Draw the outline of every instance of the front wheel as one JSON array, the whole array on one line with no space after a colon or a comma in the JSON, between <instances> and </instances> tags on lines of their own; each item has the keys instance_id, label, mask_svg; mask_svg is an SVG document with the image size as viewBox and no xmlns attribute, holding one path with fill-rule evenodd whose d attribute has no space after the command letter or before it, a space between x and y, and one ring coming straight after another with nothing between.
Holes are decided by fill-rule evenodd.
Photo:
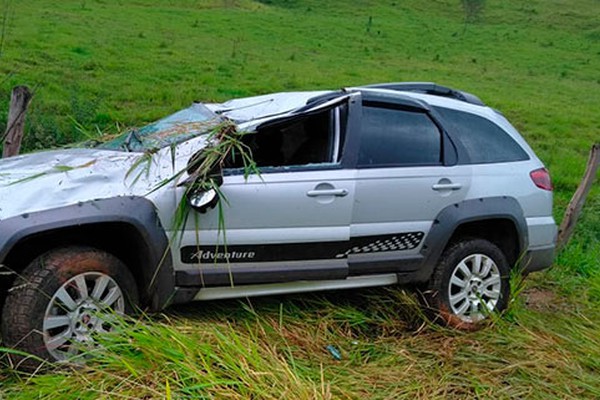
<instances>
[{"instance_id":1,"label":"front wheel","mask_svg":"<svg viewBox=\"0 0 600 400\"><path fill-rule=\"evenodd\" d=\"M443 253L424 294L424 298L428 307L433 314L435 320L455 328L467 330L476 329L481 321L491 314L489 313L502 311L507 307L510 294L510 267L504 254L497 246L487 240L479 239L464 239L450 246Z\"/></svg>"},{"instance_id":2,"label":"front wheel","mask_svg":"<svg viewBox=\"0 0 600 400\"><path fill-rule=\"evenodd\" d=\"M79 247L70 247L51 251L37 258L26 268L10 290L3 309L2 334L5 344L43 359L54 361L67 361L83 349L88 348L94 344L95 335L111 331L111 319L113 315L122 315L132 312L138 300L137 289L132 275L120 260L108 253L91 248ZM35 360L17 356L16 361L26 367L35 366Z\"/></svg>"}]
</instances>

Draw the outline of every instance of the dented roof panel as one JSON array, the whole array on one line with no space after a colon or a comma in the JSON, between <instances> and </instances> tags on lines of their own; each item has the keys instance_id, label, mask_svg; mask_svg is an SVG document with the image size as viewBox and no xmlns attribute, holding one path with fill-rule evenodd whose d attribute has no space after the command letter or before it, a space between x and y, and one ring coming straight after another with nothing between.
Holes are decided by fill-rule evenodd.
<instances>
[{"instance_id":1,"label":"dented roof panel","mask_svg":"<svg viewBox=\"0 0 600 400\"><path fill-rule=\"evenodd\" d=\"M290 113L303 106L312 98L328 93L330 91L311 91L307 92L288 92L271 94L231 100L224 103L216 104L206 104L206 107L218 114L225 116L238 124L243 128L244 123L259 120L266 120Z\"/></svg>"},{"instance_id":2,"label":"dented roof panel","mask_svg":"<svg viewBox=\"0 0 600 400\"><path fill-rule=\"evenodd\" d=\"M328 91L312 91L310 92L300 92L278 93L232 100L219 104L215 103L211 104L196 103L167 117L138 129L133 129L114 139L99 145L99 148L118 151L141 152L158 149L183 142L197 136L211 132L226 120L234 121L241 130L250 130L260 123L291 114L295 111L304 107L310 99L332 92Z\"/></svg>"}]
</instances>

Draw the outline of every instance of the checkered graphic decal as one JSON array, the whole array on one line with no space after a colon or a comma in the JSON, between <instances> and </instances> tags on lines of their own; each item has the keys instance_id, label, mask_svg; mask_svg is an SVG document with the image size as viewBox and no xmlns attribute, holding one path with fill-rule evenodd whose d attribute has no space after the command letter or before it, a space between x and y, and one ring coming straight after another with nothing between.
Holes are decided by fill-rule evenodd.
<instances>
[{"instance_id":1,"label":"checkered graphic decal","mask_svg":"<svg viewBox=\"0 0 600 400\"><path fill-rule=\"evenodd\" d=\"M337 254L335 258L344 258L351 254L358 254L378 252L398 251L414 249L420 244L423 238L424 234L423 232L407 232L409 233L404 233L381 237L374 239L373 237L359 238L352 238L352 247L344 253Z\"/></svg>"}]
</instances>

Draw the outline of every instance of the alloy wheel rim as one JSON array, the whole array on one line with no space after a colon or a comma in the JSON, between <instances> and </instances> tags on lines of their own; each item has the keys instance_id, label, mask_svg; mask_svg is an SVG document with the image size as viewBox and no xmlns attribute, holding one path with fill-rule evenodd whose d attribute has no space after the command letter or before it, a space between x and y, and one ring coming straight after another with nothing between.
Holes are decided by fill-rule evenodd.
<instances>
[{"instance_id":1,"label":"alloy wheel rim","mask_svg":"<svg viewBox=\"0 0 600 400\"><path fill-rule=\"evenodd\" d=\"M500 273L498 267L491 257L484 254L473 254L466 257L458 263L452 272L448 288L448 292L449 304L453 313L466 322L476 322L482 320L492 312L496 307L501 295L502 283Z\"/></svg>"},{"instance_id":2,"label":"alloy wheel rim","mask_svg":"<svg viewBox=\"0 0 600 400\"><path fill-rule=\"evenodd\" d=\"M66 360L76 355L83 349L93 347L95 342L94 335L109 332L112 328L110 320L116 315L125 315L125 304L123 292L114 280L108 275L98 272L86 272L75 276L63 284L53 295L47 307L43 321L43 337L46 348L52 357L59 361Z\"/></svg>"}]
</instances>

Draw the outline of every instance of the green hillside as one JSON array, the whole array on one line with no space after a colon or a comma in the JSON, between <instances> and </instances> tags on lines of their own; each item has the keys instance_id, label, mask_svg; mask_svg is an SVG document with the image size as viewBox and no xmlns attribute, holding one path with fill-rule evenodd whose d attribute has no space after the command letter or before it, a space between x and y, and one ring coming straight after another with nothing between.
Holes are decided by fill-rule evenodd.
<instances>
[{"instance_id":1,"label":"green hillside","mask_svg":"<svg viewBox=\"0 0 600 400\"><path fill-rule=\"evenodd\" d=\"M585 155L591 142L600 138L600 114L595 112L600 101L600 76L598 72L600 53L600 7L596 0L536 2L466 0L385 2L368 1L348 6L348 2L286 1L98 1L90 0L55 2L43 0L4 1L6 19L0 64L0 124L5 118L10 89L16 84L28 84L37 92L30 114L26 147L37 150L81 139L79 124L91 131L110 132L156 119L197 100L221 101L232 97L276 91L338 87L385 81L432 81L474 92L491 105L500 109L517 125L554 173L558 189L572 189L581 175L580 157ZM466 12L463 4L483 3L479 11Z\"/></svg>"},{"instance_id":2,"label":"green hillside","mask_svg":"<svg viewBox=\"0 0 600 400\"><path fill-rule=\"evenodd\" d=\"M582 175L591 144L600 141L600 2L596 0L430 0L344 1L288 0L3 0L0 5L0 129L4 130L11 87L26 83L36 92L28 114L25 148L29 151L58 146L93 135L111 133L160 118L197 100L214 101L268 92L331 88L388 81L430 81L472 92L503 113L518 128L550 170L555 184L555 216L559 220ZM263 299L247 302L201 303L168 311L165 316L140 323L137 330L107 344L107 354L89 368L28 377L0 368L0 398L170 398L406 398L600 398L600 186L597 182L589 197L574 238L558 258L555 267L528 279L508 314L483 331L465 334L430 326L421 319L411 295L385 289L339 294ZM331 344L343 353L338 361L324 348Z\"/></svg>"}]
</instances>

